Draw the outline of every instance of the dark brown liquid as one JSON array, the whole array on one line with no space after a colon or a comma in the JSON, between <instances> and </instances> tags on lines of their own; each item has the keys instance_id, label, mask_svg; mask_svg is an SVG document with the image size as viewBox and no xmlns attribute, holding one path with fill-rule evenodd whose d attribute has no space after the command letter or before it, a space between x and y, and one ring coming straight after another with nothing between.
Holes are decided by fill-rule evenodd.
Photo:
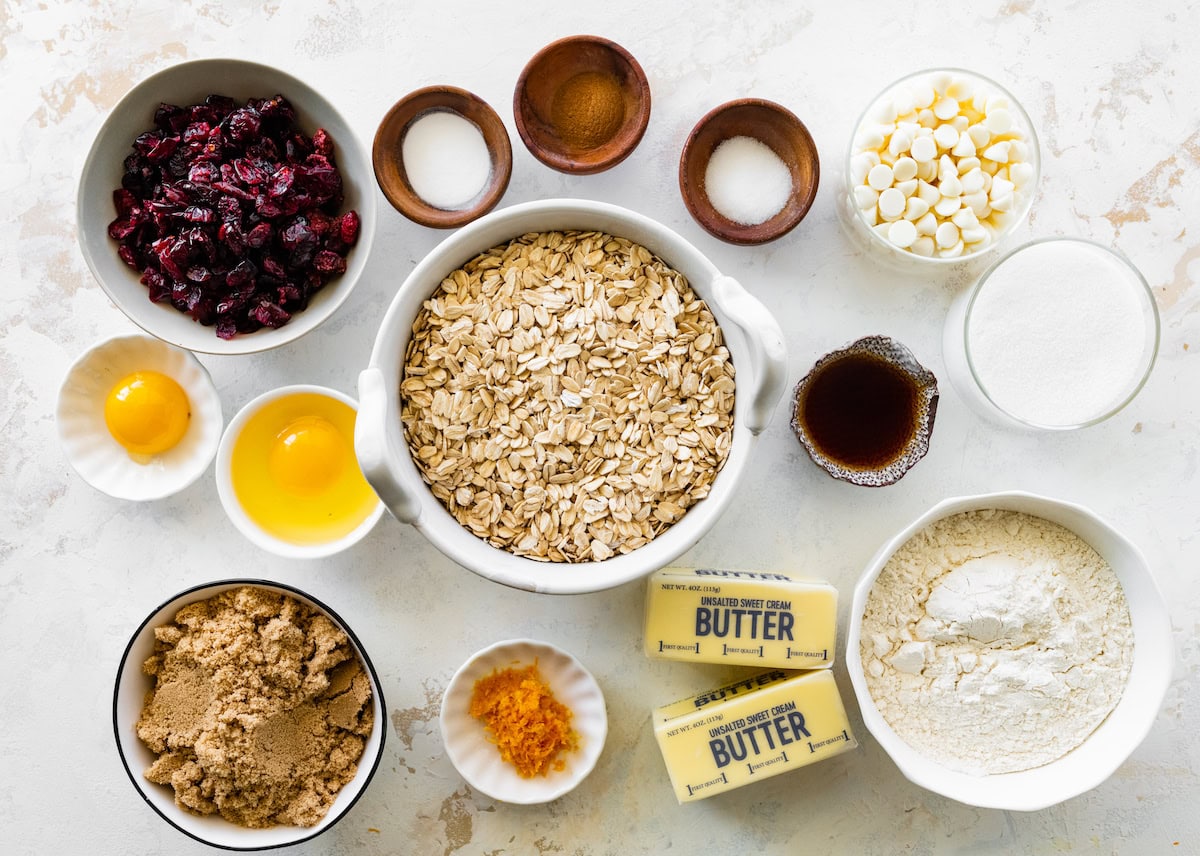
<instances>
[{"instance_id":1,"label":"dark brown liquid","mask_svg":"<svg viewBox=\"0 0 1200 856\"><path fill-rule=\"evenodd\" d=\"M900 457L917 432L919 425L919 388L917 382L905 372L882 358L866 352L855 352L836 359L821 367L810 380L799 407L798 419L818 451L827 458L849 469L869 470L885 467Z\"/></svg>"}]
</instances>

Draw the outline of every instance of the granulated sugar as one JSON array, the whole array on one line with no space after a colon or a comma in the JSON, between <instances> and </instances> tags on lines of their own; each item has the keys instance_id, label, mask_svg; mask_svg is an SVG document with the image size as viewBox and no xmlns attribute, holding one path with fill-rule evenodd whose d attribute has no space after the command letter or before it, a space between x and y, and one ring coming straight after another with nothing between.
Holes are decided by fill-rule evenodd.
<instances>
[{"instance_id":1,"label":"granulated sugar","mask_svg":"<svg viewBox=\"0 0 1200 856\"><path fill-rule=\"evenodd\" d=\"M759 140L744 136L737 136L724 141L717 146L708 162L705 178L705 191L714 208L724 217L742 225L756 225L769 219L779 212L787 202L792 188L791 174L787 166L771 148Z\"/></svg>"},{"instance_id":2,"label":"granulated sugar","mask_svg":"<svg viewBox=\"0 0 1200 856\"><path fill-rule=\"evenodd\" d=\"M1120 258L1098 246L1083 241L1063 240L1036 243L1013 254L992 272L977 295L968 320L967 335L969 355L979 384L998 407L1026 422L1047 426L1072 426L1089 422L1114 408L1136 385L1146 346L1146 311L1142 285L1135 274Z\"/></svg>"}]
</instances>

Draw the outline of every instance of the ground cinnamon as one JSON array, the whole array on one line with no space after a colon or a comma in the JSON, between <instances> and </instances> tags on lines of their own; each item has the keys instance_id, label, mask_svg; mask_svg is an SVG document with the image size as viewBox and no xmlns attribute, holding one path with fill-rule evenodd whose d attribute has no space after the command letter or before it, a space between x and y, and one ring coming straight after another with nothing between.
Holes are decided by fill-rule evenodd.
<instances>
[{"instance_id":1,"label":"ground cinnamon","mask_svg":"<svg viewBox=\"0 0 1200 856\"><path fill-rule=\"evenodd\" d=\"M536 664L523 669L508 668L496 671L475 683L469 711L471 715L484 721L488 731L489 740L497 745L503 760L514 765L521 777L528 778L564 769L566 760L558 757L562 751L577 748L578 737L571 727L572 711L554 698L551 690L542 680Z\"/></svg>"},{"instance_id":2,"label":"ground cinnamon","mask_svg":"<svg viewBox=\"0 0 1200 856\"><path fill-rule=\"evenodd\" d=\"M572 76L555 92L551 107L551 121L559 138L570 147L581 149L591 149L611 139L620 128L624 120L624 96L619 82L613 74L596 71L585 71Z\"/></svg>"}]
</instances>

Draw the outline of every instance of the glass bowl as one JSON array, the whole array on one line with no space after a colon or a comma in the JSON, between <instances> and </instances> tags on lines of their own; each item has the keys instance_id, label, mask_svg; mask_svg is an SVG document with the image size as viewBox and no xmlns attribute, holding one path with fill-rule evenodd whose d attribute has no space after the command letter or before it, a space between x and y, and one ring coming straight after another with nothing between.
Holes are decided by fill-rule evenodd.
<instances>
[{"instance_id":1,"label":"glass bowl","mask_svg":"<svg viewBox=\"0 0 1200 856\"><path fill-rule=\"evenodd\" d=\"M1030 118L1017 99L1003 86L977 72L956 68L934 68L912 73L889 85L870 102L857 121L843 165L843 186L839 196L838 211L844 226L862 247L880 261L912 270L930 271L976 261L991 254L1028 216L1039 183L1041 159L1037 136ZM1006 211L990 211L990 201L972 208L987 236L972 242L958 241L956 247L935 248L930 256L897 245L882 232L898 219L918 223L924 214L915 216L907 201L919 192L905 193L905 214L889 219L880 214L878 204L870 203L871 191L867 183L872 157L863 150L892 141L889 128L896 129L899 119L918 117L921 112L911 106L924 100L931 88L936 97L930 109L937 107L937 94L949 92L959 95L959 102L972 105L966 111L970 125L984 125L983 115L999 130L979 146L976 155L966 154L976 143L964 144L963 155L952 155L957 144L947 149L937 143L934 165L947 153L961 161L981 154L997 142L1012 141L1017 133L1024 147L1020 162L1028 165L1020 170ZM897 143L898 157L886 152L895 161L911 152ZM991 103L997 106L982 112L974 108ZM970 169L959 173L964 182ZM992 115L992 110L1003 110L1003 115ZM942 123L935 115L931 121Z\"/></svg>"},{"instance_id":2,"label":"glass bowl","mask_svg":"<svg viewBox=\"0 0 1200 856\"><path fill-rule=\"evenodd\" d=\"M1152 290L1142 275L1127 258L1115 250L1088 240L1073 238L1048 238L1025 243L1000 258L983 273L972 287L956 297L949 309L943 335L943 351L947 371L956 390L981 415L1007 427L1032 430L1067 431L1096 425L1114 416L1131 402L1146 383L1156 359L1160 337L1160 319ZM988 297L988 288L996 271L1021 254L1057 245L1074 245L1082 254L1077 257L1080 264L1090 260L1118 271L1130 291L1130 307L1135 304L1142 314L1141 349L1136 361L1128 366L1124 382L1088 413L1057 420L1036 412L1038 408L1027 403L1024 411L1018 406L1011 388L1001 387L995 374L989 383L988 373L997 371L982 364L979 348L972 348L972 329L980 314L981 296ZM1055 373L1064 386L1081 386L1070 379L1070 367L1079 361L1059 360L1063 364ZM1103 344L1108 348L1115 347L1117 331L1133 338L1135 332L1108 330ZM1015 349L1008 353L1010 361L1028 349ZM1048 376L1048 371L1038 371L1036 383Z\"/></svg>"}]
</instances>

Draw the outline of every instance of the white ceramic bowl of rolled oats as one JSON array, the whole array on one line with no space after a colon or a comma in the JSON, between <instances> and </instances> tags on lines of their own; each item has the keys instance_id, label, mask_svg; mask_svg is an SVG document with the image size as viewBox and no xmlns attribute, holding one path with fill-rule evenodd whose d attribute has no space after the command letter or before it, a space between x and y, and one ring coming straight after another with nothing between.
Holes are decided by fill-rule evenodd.
<instances>
[{"instance_id":1,"label":"white ceramic bowl of rolled oats","mask_svg":"<svg viewBox=\"0 0 1200 856\"><path fill-rule=\"evenodd\" d=\"M356 449L362 470L393 516L414 526L448 557L484 577L516 588L549 593L576 593L600 590L634 580L671 562L697 542L726 508L755 443L788 385L782 329L762 304L682 237L649 218L613 205L581 200L547 200L513 206L482 218L444 241L411 272L383 319L368 368L360 375Z\"/></svg>"},{"instance_id":2,"label":"white ceramic bowl of rolled oats","mask_svg":"<svg viewBox=\"0 0 1200 856\"><path fill-rule=\"evenodd\" d=\"M1017 491L942 500L881 547L857 583L852 600L846 651L847 666L865 725L910 782L973 806L1020 811L1041 810L1100 786L1131 755L1153 727L1171 679L1173 652L1169 612L1144 556L1133 543L1088 508L1060 500Z\"/></svg>"}]
</instances>

